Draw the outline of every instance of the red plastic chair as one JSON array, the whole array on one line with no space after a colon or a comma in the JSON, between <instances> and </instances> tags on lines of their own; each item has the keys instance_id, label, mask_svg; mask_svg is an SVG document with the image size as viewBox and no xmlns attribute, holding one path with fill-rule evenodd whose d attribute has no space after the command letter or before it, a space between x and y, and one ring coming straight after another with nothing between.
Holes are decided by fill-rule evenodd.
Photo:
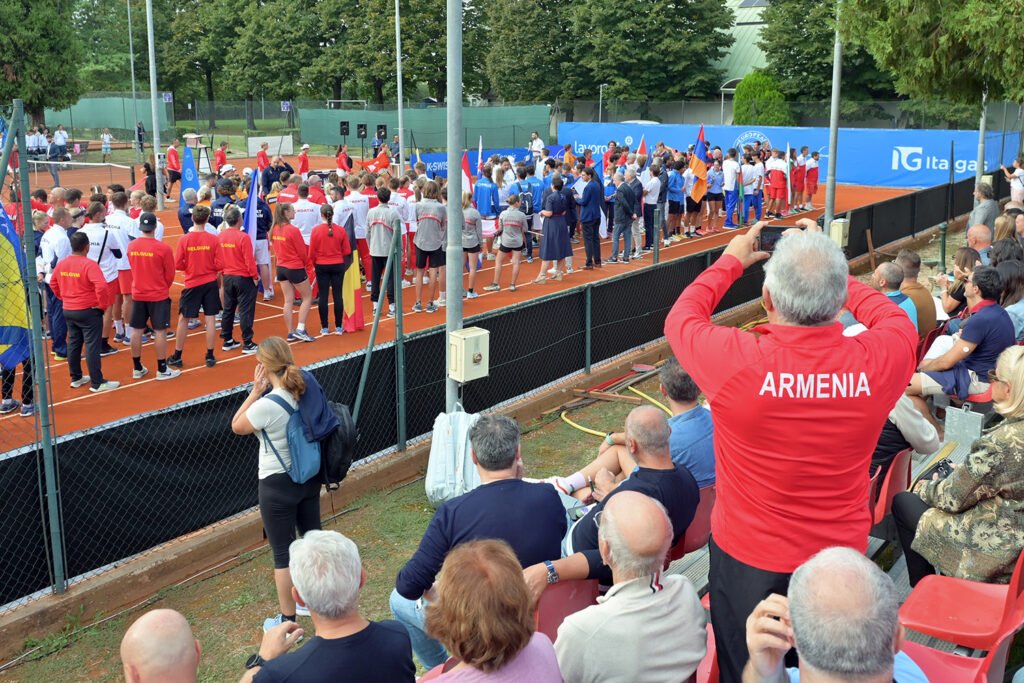
<instances>
[{"instance_id":1,"label":"red plastic chair","mask_svg":"<svg viewBox=\"0 0 1024 683\"><path fill-rule=\"evenodd\" d=\"M553 643L556 639L558 628L566 617L587 607L596 604L599 591L599 585L598 580L568 580L547 586L542 594L538 605L535 611L535 629L545 634Z\"/></svg>"},{"instance_id":2,"label":"red plastic chair","mask_svg":"<svg viewBox=\"0 0 1024 683\"><path fill-rule=\"evenodd\" d=\"M683 535L669 550L664 566L666 570L671 562L680 559L688 553L698 550L707 544L710 537L711 516L716 499L716 493L715 484L700 489L699 503L693 519Z\"/></svg>"},{"instance_id":3,"label":"red plastic chair","mask_svg":"<svg viewBox=\"0 0 1024 683\"><path fill-rule=\"evenodd\" d=\"M994 648L1002 632L1019 629L1024 623L1024 551L1018 558L1009 584L990 584L937 575L925 576L911 592L899 612L900 622L907 628L947 641L975 649L988 650Z\"/></svg>"},{"instance_id":4,"label":"red plastic chair","mask_svg":"<svg viewBox=\"0 0 1024 683\"><path fill-rule=\"evenodd\" d=\"M992 403L993 399L992 394L991 385L984 392L977 394L969 394L965 400L973 405L980 405L988 403Z\"/></svg>"},{"instance_id":5,"label":"red plastic chair","mask_svg":"<svg viewBox=\"0 0 1024 683\"><path fill-rule=\"evenodd\" d=\"M873 519L874 513L873 512L877 502L879 490L881 467L878 467L870 478L869 481L869 496L868 507Z\"/></svg>"},{"instance_id":6,"label":"red plastic chair","mask_svg":"<svg viewBox=\"0 0 1024 683\"><path fill-rule=\"evenodd\" d=\"M916 643L904 641L902 649L923 671L930 681L947 681L959 683L1003 683L1009 648L1015 634L1015 628L1004 632L984 658L977 658L958 655L941 651Z\"/></svg>"},{"instance_id":7,"label":"red plastic chair","mask_svg":"<svg viewBox=\"0 0 1024 683\"><path fill-rule=\"evenodd\" d=\"M940 323L931 331L926 336L920 343L917 352L917 361L919 365L930 347L937 337L942 335L945 331L948 320Z\"/></svg>"},{"instance_id":8,"label":"red plastic chair","mask_svg":"<svg viewBox=\"0 0 1024 683\"><path fill-rule=\"evenodd\" d=\"M434 680L440 677L444 673L451 670L456 665L460 662L456 657L451 657L443 663L429 670L425 675L418 679L418 683Z\"/></svg>"},{"instance_id":9,"label":"red plastic chair","mask_svg":"<svg viewBox=\"0 0 1024 683\"><path fill-rule=\"evenodd\" d=\"M716 646L712 625L709 620L706 627L707 633L707 649L706 654L698 666L696 673L696 683L718 683L719 675Z\"/></svg>"},{"instance_id":10,"label":"red plastic chair","mask_svg":"<svg viewBox=\"0 0 1024 683\"><path fill-rule=\"evenodd\" d=\"M896 494L907 490L909 486L911 477L911 461L912 449L906 449L896 454L882 483L873 510L873 524L879 524L891 510L892 501Z\"/></svg>"}]
</instances>

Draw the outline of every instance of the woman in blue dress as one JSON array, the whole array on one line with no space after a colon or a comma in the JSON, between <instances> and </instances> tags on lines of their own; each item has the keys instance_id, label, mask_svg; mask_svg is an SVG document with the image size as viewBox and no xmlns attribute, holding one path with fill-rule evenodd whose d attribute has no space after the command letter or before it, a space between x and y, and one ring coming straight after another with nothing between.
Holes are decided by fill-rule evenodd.
<instances>
[{"instance_id":1,"label":"woman in blue dress","mask_svg":"<svg viewBox=\"0 0 1024 683\"><path fill-rule=\"evenodd\" d=\"M547 192L543 200L543 208L540 213L543 219L540 253L541 264L538 276L533 282L541 284L547 280L547 273L553 271L552 278L559 281L563 278L562 269L566 258L572 256L572 250L566 218L568 206L566 198L562 192L563 182L560 176L555 175L552 180L551 191Z\"/></svg>"}]
</instances>

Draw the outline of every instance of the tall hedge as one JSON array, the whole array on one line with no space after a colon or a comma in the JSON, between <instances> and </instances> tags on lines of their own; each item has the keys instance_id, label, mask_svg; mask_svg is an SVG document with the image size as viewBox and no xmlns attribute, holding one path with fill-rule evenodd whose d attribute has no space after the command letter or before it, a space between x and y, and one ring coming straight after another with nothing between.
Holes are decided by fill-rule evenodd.
<instances>
[{"instance_id":1,"label":"tall hedge","mask_svg":"<svg viewBox=\"0 0 1024 683\"><path fill-rule=\"evenodd\" d=\"M757 125L784 126L795 125L795 119L777 81L770 75L762 71L755 70L742 79L738 85L734 96L733 121L734 125Z\"/></svg>"}]
</instances>

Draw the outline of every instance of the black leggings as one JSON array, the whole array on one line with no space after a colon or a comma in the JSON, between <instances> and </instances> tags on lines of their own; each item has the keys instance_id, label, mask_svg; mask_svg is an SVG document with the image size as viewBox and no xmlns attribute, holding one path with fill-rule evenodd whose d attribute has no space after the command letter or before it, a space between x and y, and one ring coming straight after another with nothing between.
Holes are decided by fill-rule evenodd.
<instances>
[{"instance_id":1,"label":"black leggings","mask_svg":"<svg viewBox=\"0 0 1024 683\"><path fill-rule=\"evenodd\" d=\"M915 586L924 576L935 574L935 568L922 556L911 548L920 518L930 507L917 494L909 492L901 492L894 497L892 505L892 513L897 529L899 539L906 561L909 579L911 587Z\"/></svg>"},{"instance_id":2,"label":"black leggings","mask_svg":"<svg viewBox=\"0 0 1024 683\"><path fill-rule=\"evenodd\" d=\"M258 500L265 533L272 550L275 569L287 569L289 564L289 546L296 538L296 527L300 534L321 528L320 517L320 481L317 476L304 484L295 484L286 473L279 473L259 480L258 491Z\"/></svg>"},{"instance_id":3,"label":"black leggings","mask_svg":"<svg viewBox=\"0 0 1024 683\"><path fill-rule=\"evenodd\" d=\"M329 290L333 290L336 328L342 327L344 309L343 304L342 285L345 269L344 264L328 264L315 266L316 281L318 288L318 310L322 328L328 328L329 308Z\"/></svg>"},{"instance_id":4,"label":"black leggings","mask_svg":"<svg viewBox=\"0 0 1024 683\"><path fill-rule=\"evenodd\" d=\"M31 359L24 360L22 367L23 371L22 377L21 396L23 405L31 405L34 401L34 388ZM2 390L0 394L4 400L13 399L14 390L14 386L17 374L17 368L6 368L0 367L0 377L2 377Z\"/></svg>"},{"instance_id":5,"label":"black leggings","mask_svg":"<svg viewBox=\"0 0 1024 683\"><path fill-rule=\"evenodd\" d=\"M371 301L376 303L379 297L381 288L381 282L386 266L387 260L387 256L372 256L372 284ZM388 300L390 304L394 304L394 285L395 281L394 272L395 264L393 264L393 269L386 282Z\"/></svg>"}]
</instances>

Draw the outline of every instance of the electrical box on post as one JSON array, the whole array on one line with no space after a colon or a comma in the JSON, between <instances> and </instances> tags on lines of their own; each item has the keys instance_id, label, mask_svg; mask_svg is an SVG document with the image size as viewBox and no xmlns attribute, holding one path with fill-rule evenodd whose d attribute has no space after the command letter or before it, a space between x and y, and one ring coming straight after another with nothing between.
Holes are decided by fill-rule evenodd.
<instances>
[{"instance_id":1,"label":"electrical box on post","mask_svg":"<svg viewBox=\"0 0 1024 683\"><path fill-rule=\"evenodd\" d=\"M464 383L487 376L489 372L489 331L478 327L471 327L451 332L448 339L449 357L449 378L460 383Z\"/></svg>"},{"instance_id":2,"label":"electrical box on post","mask_svg":"<svg viewBox=\"0 0 1024 683\"><path fill-rule=\"evenodd\" d=\"M845 248L848 246L849 234L849 220L844 218L839 219L834 219L829 226L829 234L832 240L841 248Z\"/></svg>"}]
</instances>

